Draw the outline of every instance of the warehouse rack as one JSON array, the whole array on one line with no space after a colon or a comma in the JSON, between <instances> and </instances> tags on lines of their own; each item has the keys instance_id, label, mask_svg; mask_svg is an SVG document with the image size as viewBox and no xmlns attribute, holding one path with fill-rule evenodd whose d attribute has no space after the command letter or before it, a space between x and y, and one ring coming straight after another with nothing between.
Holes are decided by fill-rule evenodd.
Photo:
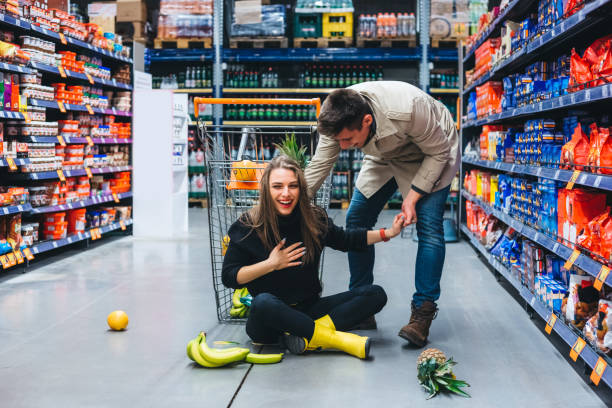
<instances>
[{"instance_id":1,"label":"warehouse rack","mask_svg":"<svg viewBox=\"0 0 612 408\"><path fill-rule=\"evenodd\" d=\"M0 27L14 31L16 36L27 35L55 42L59 50L67 50L101 58L106 66L114 67L125 64L133 65L133 60L122 55L35 25L23 20L0 13ZM0 265L5 269L18 265L27 266L36 255L79 242L85 242L88 246L90 241L96 240L112 231L130 231L134 220L130 218L69 236L63 239L40 241L25 249L18 249L11 253L0 255ZM77 73L63 68L31 61L25 66L0 62L0 72L20 74L34 74L38 72L43 74L43 85L59 80L74 85L91 85L114 91L133 91L132 84L120 82L115 79L104 79L85 73ZM33 162L28 158L0 158L0 168L3 184L17 182L21 185L40 180L63 180L67 177L82 176L92 177L96 175L132 171L131 165L123 166L111 166L40 172L15 172L18 166L29 165ZM128 202L132 197L132 191L122 193L92 196L65 204L34 207L29 203L0 207L0 216L9 216L15 214L32 215L45 214L95 206L100 204ZM67 112L88 112L89 114L110 115L120 118L122 122L131 121L132 113L112 108L104 109L87 105L66 104L62 102L27 98L28 106L44 107L53 119L60 118ZM24 142L47 143L66 145L74 144L103 145L132 145L132 138L100 137L22 136L19 140ZM29 122L31 118L21 112L0 110L0 119L15 120Z\"/></svg>"},{"instance_id":2,"label":"warehouse rack","mask_svg":"<svg viewBox=\"0 0 612 408\"><path fill-rule=\"evenodd\" d=\"M463 185L463 176L471 167L488 169L497 174L512 174L554 180L561 183L573 183L606 192L612 191L612 176L581 171L533 165L484 160L471 156L462 156L460 174L462 199L458 211L457 218L462 230L476 249L480 252L489 265L507 279L515 288L526 303L527 308L536 312L573 349L577 343L583 343L581 334L544 304L526 287L516 280L510 270L491 255L468 228L465 221L464 199L474 203L487 214L493 216L515 230L519 234L565 260L598 280L608 288L612 287L612 278L608 272L611 266L608 261L558 237L548 235L536 225L530 225L490 205L467 191ZM519 21L525 18L529 11L537 7L537 0L513 0L506 6L467 52L464 57L463 50L459 49L460 97L460 110L466 110L468 94L487 81L496 80L513 73L520 72L529 64L542 59L545 49L547 55L566 53L572 46L587 45L579 42L587 38L595 39L610 33L609 26L603 31L594 29L603 27L612 12L612 0L593 0L584 2L582 8L572 15L561 19L549 30L532 38L521 48L513 53L471 84L464 87L464 72L475 65L475 50L488 39L499 35L502 24L505 20ZM478 135L482 125L520 123L530 117L552 115L558 117L573 109L601 108L609 105L612 95L612 85L606 84L588 88L518 108L514 108L473 120L468 120L460 113L462 120L460 131L462 153L470 141ZM577 353L589 368L599 372L604 383L612 388L612 369L605 369L611 361L587 342L583 350Z\"/></svg>"}]
</instances>

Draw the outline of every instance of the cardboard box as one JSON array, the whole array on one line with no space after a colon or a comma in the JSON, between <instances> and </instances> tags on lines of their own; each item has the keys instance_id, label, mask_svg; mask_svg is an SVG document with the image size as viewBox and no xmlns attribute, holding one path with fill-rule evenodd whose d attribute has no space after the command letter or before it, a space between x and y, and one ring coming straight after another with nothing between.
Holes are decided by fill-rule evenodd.
<instances>
[{"instance_id":1,"label":"cardboard box","mask_svg":"<svg viewBox=\"0 0 612 408\"><path fill-rule=\"evenodd\" d=\"M125 39L145 39L145 23L141 22L119 22L116 26L116 34L121 35Z\"/></svg>"},{"instance_id":2,"label":"cardboard box","mask_svg":"<svg viewBox=\"0 0 612 408\"><path fill-rule=\"evenodd\" d=\"M104 32L115 32L115 18L117 14L117 4L114 2L95 2L88 5L89 22L99 25Z\"/></svg>"},{"instance_id":3,"label":"cardboard box","mask_svg":"<svg viewBox=\"0 0 612 408\"><path fill-rule=\"evenodd\" d=\"M147 14L146 5L144 1L136 0L117 0L117 22L146 22L147 18Z\"/></svg>"}]
</instances>

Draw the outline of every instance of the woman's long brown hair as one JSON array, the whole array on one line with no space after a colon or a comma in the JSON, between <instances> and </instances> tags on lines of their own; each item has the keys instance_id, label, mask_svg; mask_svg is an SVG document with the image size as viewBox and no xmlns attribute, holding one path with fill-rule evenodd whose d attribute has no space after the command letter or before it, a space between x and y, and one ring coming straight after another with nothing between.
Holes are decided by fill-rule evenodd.
<instances>
[{"instance_id":1,"label":"woman's long brown hair","mask_svg":"<svg viewBox=\"0 0 612 408\"><path fill-rule=\"evenodd\" d=\"M297 178L299 190L299 197L295 210L299 210L301 214L300 218L302 239L306 252L303 259L305 264L314 262L316 254L322 250L320 238L327 228L326 213L321 209L311 204L303 171L294 160L284 155L280 155L270 161L263 174L260 184L259 192L260 196L259 201L248 213L248 217L243 217L243 223L256 231L260 239L269 251L281 241L278 222L278 214L270 190L270 175L273 170L281 168L293 171Z\"/></svg>"}]
</instances>

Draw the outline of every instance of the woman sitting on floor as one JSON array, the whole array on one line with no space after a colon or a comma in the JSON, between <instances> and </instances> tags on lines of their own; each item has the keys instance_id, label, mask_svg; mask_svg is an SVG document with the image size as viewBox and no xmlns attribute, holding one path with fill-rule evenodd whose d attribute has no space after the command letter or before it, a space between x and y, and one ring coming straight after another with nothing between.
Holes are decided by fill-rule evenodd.
<instances>
[{"instance_id":1,"label":"woman sitting on floor","mask_svg":"<svg viewBox=\"0 0 612 408\"><path fill-rule=\"evenodd\" d=\"M230 240L223 264L222 279L225 286L236 289L246 286L253 298L246 328L247 333L255 343L277 343L280 339L292 353L300 354L307 350L336 348L363 359L369 356L369 338L344 332L382 309L387 301L386 292L378 285L368 285L331 296L321 297L322 288L318 277L318 267L323 247L327 246L340 251L365 250L367 246L397 236L401 231L403 219L400 213L395 217L392 228L385 230L368 231L364 229L345 230L335 225L322 208L311 205L303 173L295 161L285 156L279 156L271 161L264 172L260 185L260 202L232 225L228 233Z\"/></svg>"}]
</instances>

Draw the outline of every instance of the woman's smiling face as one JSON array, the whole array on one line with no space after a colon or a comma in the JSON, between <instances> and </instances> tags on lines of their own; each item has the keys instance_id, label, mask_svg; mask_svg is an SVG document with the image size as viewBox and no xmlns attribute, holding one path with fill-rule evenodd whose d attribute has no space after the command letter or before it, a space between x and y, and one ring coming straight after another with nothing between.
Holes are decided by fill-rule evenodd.
<instances>
[{"instance_id":1,"label":"woman's smiling face","mask_svg":"<svg viewBox=\"0 0 612 408\"><path fill-rule=\"evenodd\" d=\"M277 213L281 215L290 215L293 211L298 202L300 191L297 175L291 170L282 168L278 168L271 171L269 178L270 191L271 197L274 202Z\"/></svg>"}]
</instances>

